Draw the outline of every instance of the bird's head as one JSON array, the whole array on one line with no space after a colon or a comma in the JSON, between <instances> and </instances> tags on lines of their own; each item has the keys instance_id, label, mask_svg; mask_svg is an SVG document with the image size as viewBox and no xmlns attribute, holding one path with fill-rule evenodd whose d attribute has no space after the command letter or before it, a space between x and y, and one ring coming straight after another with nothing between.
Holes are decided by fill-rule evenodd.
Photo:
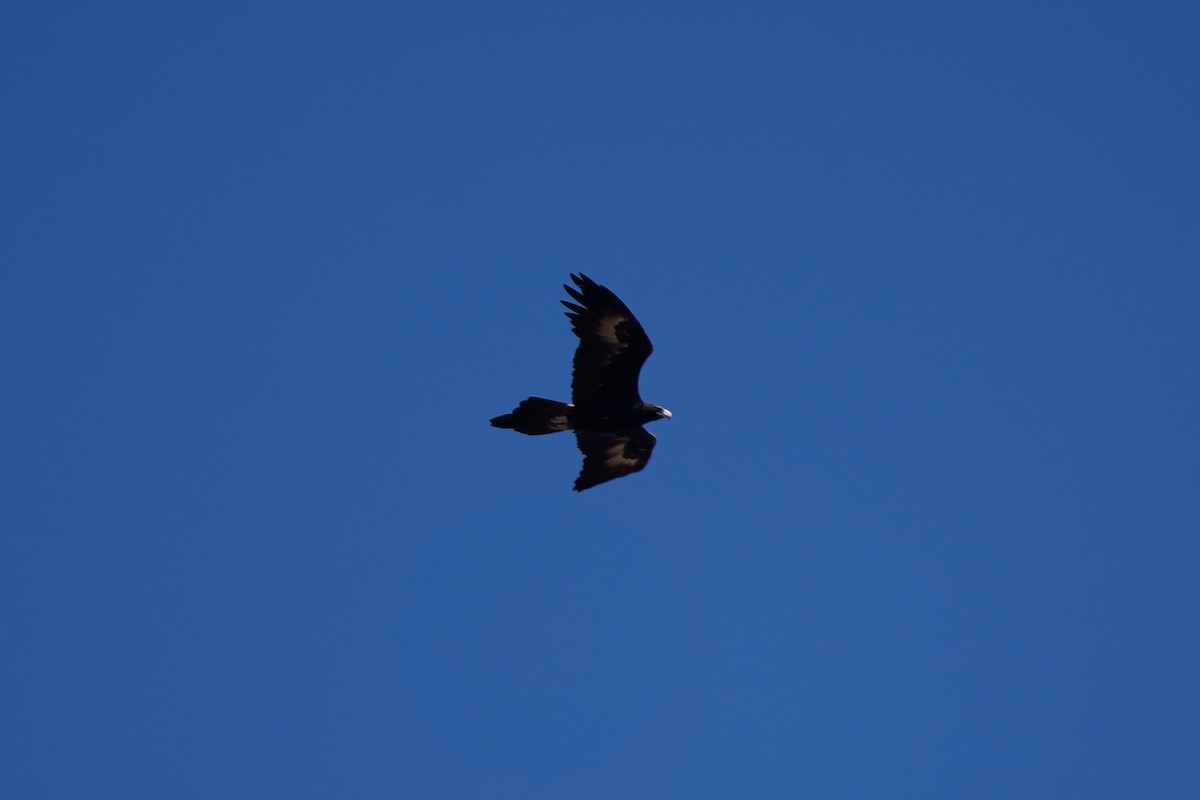
<instances>
[{"instance_id":1,"label":"bird's head","mask_svg":"<svg viewBox=\"0 0 1200 800\"><path fill-rule=\"evenodd\" d=\"M670 419L672 415L670 411L660 406L654 406L653 409L655 411L657 419Z\"/></svg>"}]
</instances>

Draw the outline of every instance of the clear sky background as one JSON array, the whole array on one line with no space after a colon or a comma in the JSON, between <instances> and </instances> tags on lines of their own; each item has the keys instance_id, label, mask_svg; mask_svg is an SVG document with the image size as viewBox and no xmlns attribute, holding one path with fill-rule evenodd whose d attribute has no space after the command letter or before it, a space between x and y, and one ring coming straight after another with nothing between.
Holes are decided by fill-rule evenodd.
<instances>
[{"instance_id":1,"label":"clear sky background","mask_svg":"<svg viewBox=\"0 0 1200 800\"><path fill-rule=\"evenodd\" d=\"M9 2L1 14L0 335L3 351L0 600L0 795L11 798L582 798L1200 798L1200 49L1200 5L1193 2L499 3L57 3ZM567 398L573 338L558 302L568 273L583 271L614 290L637 313L657 347L642 376L643 397L673 410L646 471L577 495L569 490L580 460L569 436L526 438L487 424L527 395Z\"/></svg>"}]
</instances>

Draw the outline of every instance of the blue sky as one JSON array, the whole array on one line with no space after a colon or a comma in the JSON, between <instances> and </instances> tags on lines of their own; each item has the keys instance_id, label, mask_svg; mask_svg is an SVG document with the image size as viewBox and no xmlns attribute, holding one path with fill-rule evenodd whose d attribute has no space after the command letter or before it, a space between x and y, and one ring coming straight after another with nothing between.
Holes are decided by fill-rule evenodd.
<instances>
[{"instance_id":1,"label":"blue sky","mask_svg":"<svg viewBox=\"0 0 1200 800\"><path fill-rule=\"evenodd\" d=\"M1193 797L1199 794L1200 361L1200 11L1194 3L189 4L16 2L0 14L3 85L0 329L5 360L0 582L0 794L23 798L834 798ZM673 410L646 471L578 495L569 490L580 460L569 437L521 437L486 424L527 395L567 398L573 340L558 303L568 273L583 271L615 290L639 316L657 347L642 377L643 396Z\"/></svg>"}]
</instances>

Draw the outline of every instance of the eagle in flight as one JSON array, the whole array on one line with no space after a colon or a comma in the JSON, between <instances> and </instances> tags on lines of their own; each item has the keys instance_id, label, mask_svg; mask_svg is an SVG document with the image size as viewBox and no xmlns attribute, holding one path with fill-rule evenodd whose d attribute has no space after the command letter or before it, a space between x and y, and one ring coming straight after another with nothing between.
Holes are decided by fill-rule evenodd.
<instances>
[{"instance_id":1,"label":"eagle in flight","mask_svg":"<svg viewBox=\"0 0 1200 800\"><path fill-rule=\"evenodd\" d=\"M572 430L585 460L573 488L580 491L643 469L649 460L656 440L642 425L672 416L666 408L641 401L638 389L639 372L653 348L641 324L617 296L584 275L570 275L575 287L563 285L574 302L562 300L579 343L574 357L571 404L535 397L526 398L511 413L492 418L491 425L529 435L538 435Z\"/></svg>"}]
</instances>

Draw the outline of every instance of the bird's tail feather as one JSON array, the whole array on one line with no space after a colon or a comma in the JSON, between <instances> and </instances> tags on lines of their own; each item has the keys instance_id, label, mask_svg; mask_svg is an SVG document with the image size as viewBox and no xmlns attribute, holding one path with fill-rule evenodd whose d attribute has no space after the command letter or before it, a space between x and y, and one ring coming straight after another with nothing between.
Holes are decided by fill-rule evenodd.
<instances>
[{"instance_id":1,"label":"bird's tail feather","mask_svg":"<svg viewBox=\"0 0 1200 800\"><path fill-rule=\"evenodd\" d=\"M542 398L530 397L523 401L510 413L491 419L491 425L500 428L513 429L526 435L538 435L558 432L570 429L572 405Z\"/></svg>"}]
</instances>

